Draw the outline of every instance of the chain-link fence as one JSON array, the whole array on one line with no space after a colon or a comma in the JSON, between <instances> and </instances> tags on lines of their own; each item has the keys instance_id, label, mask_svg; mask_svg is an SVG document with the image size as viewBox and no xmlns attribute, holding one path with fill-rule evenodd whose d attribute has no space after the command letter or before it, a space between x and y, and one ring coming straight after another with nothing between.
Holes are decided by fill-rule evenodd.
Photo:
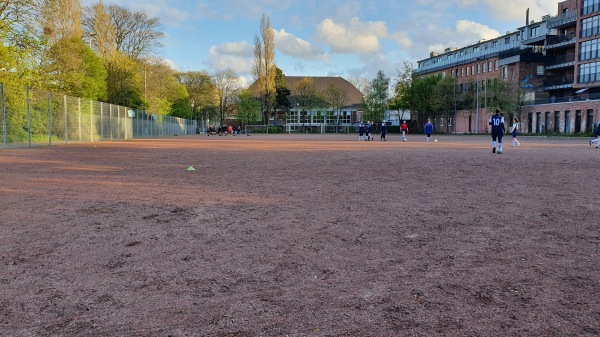
<instances>
[{"instance_id":1,"label":"chain-link fence","mask_svg":"<svg viewBox=\"0 0 600 337\"><path fill-rule=\"evenodd\" d=\"M1 141L3 148L39 145L49 145L73 142L87 142L155 137L171 135L183 135L197 133L196 121L169 116L156 115L143 111L106 103L67 96L32 90L0 83L0 116L2 136Z\"/></svg>"}]
</instances>

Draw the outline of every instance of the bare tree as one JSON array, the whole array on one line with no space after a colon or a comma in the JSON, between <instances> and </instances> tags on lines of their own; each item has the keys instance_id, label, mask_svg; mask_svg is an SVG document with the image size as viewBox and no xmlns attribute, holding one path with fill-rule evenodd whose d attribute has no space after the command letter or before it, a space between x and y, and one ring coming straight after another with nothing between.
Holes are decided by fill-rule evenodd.
<instances>
[{"instance_id":1,"label":"bare tree","mask_svg":"<svg viewBox=\"0 0 600 337\"><path fill-rule=\"evenodd\" d=\"M93 13L93 25L91 30L88 30L87 34L90 41L90 47L92 44L92 37L95 42L94 45L99 55L105 59L113 57L117 50L116 47L116 43L115 30L110 17L106 10L106 9L102 2L99 2L92 7Z\"/></svg>"},{"instance_id":2,"label":"bare tree","mask_svg":"<svg viewBox=\"0 0 600 337\"><path fill-rule=\"evenodd\" d=\"M350 76L347 80L358 90L365 96L369 93L370 89L370 83L369 79L365 77L355 76Z\"/></svg>"},{"instance_id":3,"label":"bare tree","mask_svg":"<svg viewBox=\"0 0 600 337\"><path fill-rule=\"evenodd\" d=\"M161 29L159 18L149 16L143 12L133 12L126 8L118 5L108 5L105 10L112 23L112 32L104 32L105 37L112 36L106 41L113 40L114 49L123 53L135 60L151 57L156 55L158 49L162 47L161 39L165 36ZM87 31L95 34L99 34L98 27L107 27L106 23L102 22L96 22L99 18L93 9L86 9L84 12L83 24ZM102 35L95 35L96 40ZM90 8L98 6L100 2ZM105 28L101 28L100 31L105 30Z\"/></svg>"},{"instance_id":4,"label":"bare tree","mask_svg":"<svg viewBox=\"0 0 600 337\"><path fill-rule=\"evenodd\" d=\"M225 70L215 72L214 81L219 98L219 112L220 116L221 124L223 124L226 118L228 110L229 102L231 103L232 95L238 88L239 84L239 80L236 74L233 69L229 68Z\"/></svg>"},{"instance_id":5,"label":"bare tree","mask_svg":"<svg viewBox=\"0 0 600 337\"><path fill-rule=\"evenodd\" d=\"M348 100L346 91L343 90L333 84L329 84L325 91L324 95L326 100L330 106L337 114L336 123L338 124L340 123L341 109L346 105Z\"/></svg>"},{"instance_id":6,"label":"bare tree","mask_svg":"<svg viewBox=\"0 0 600 337\"><path fill-rule=\"evenodd\" d=\"M44 0L43 11L43 27L45 36L53 43L59 40L82 36L82 24L81 26L82 9L80 0Z\"/></svg>"}]
</instances>

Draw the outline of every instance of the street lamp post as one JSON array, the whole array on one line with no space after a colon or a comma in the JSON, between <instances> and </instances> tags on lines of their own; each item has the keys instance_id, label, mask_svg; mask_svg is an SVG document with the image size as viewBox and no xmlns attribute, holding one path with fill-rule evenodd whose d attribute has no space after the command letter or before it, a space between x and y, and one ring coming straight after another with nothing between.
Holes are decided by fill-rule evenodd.
<instances>
[{"instance_id":1,"label":"street lamp post","mask_svg":"<svg viewBox=\"0 0 600 337\"><path fill-rule=\"evenodd\" d=\"M92 37L97 35L96 33L88 32L87 31L88 39L89 48L92 49Z\"/></svg>"},{"instance_id":2,"label":"street lamp post","mask_svg":"<svg viewBox=\"0 0 600 337\"><path fill-rule=\"evenodd\" d=\"M479 84L478 80L479 68L479 62L478 64L479 59L477 59L476 79L476 122L475 133L478 134L479 122Z\"/></svg>"}]
</instances>

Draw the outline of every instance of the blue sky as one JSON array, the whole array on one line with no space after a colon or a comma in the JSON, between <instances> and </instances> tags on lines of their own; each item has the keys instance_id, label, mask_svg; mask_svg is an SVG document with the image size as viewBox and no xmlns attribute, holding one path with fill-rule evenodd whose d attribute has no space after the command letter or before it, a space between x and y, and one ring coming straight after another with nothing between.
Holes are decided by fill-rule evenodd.
<instances>
[{"instance_id":1,"label":"blue sky","mask_svg":"<svg viewBox=\"0 0 600 337\"><path fill-rule=\"evenodd\" d=\"M460 47L485 39L496 37L525 25L526 9L530 9L530 20L539 20L546 14L556 15L558 0L380 0L376 1L358 0L217 0L206 1L179 0L102 0L106 4L117 4L159 18L166 36L160 56L181 72L205 70L212 73L229 67L251 82L254 37L259 32L260 20L263 13L270 17L271 25L275 32L276 62L286 75L299 76L332 76L373 78L379 69L389 77L394 78L405 61L414 63L428 57L430 51L442 51L447 47ZM82 0L83 5L89 5L96 0Z\"/></svg>"}]
</instances>

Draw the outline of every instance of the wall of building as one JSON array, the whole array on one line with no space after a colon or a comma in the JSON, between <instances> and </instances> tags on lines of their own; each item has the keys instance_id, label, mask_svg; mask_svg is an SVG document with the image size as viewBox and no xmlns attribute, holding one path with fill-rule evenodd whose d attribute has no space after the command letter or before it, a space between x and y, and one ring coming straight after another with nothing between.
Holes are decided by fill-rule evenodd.
<instances>
[{"instance_id":1,"label":"wall of building","mask_svg":"<svg viewBox=\"0 0 600 337\"><path fill-rule=\"evenodd\" d=\"M542 134L543 133L554 133L556 129L556 121L555 117L557 113L559 117L558 122L558 132L564 134L585 133L592 129L600 120L600 101L578 101L576 102L536 105L523 107L521 110L521 127L522 133ZM549 126L545 115L550 112ZM578 112L580 115L580 122L578 123Z\"/></svg>"}]
</instances>

